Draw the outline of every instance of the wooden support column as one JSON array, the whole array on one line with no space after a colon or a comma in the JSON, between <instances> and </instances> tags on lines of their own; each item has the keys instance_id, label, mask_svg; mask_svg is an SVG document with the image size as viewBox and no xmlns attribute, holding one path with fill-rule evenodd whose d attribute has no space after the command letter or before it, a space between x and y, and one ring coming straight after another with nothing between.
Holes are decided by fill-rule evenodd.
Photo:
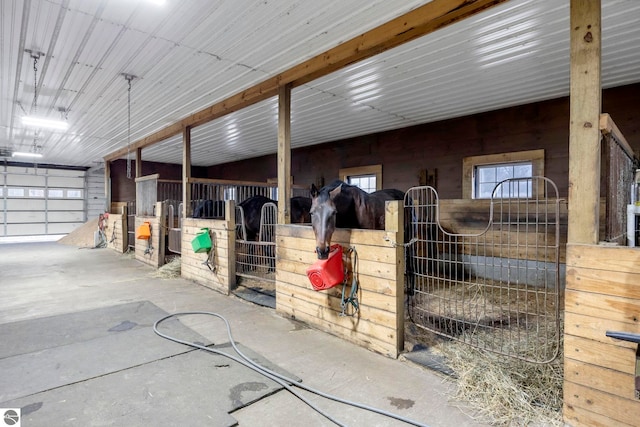
<instances>
[{"instance_id":1,"label":"wooden support column","mask_svg":"<svg viewBox=\"0 0 640 427\"><path fill-rule=\"evenodd\" d=\"M111 161L104 161L104 182L105 188L104 186L105 196L106 212L111 212L112 195L111 188Z\"/></svg>"},{"instance_id":2,"label":"wooden support column","mask_svg":"<svg viewBox=\"0 0 640 427\"><path fill-rule=\"evenodd\" d=\"M601 108L601 0L570 0L570 53L571 57L569 165L568 218L568 243L596 244L599 239L599 212L601 157L599 119Z\"/></svg>"},{"instance_id":3,"label":"wooden support column","mask_svg":"<svg viewBox=\"0 0 640 427\"><path fill-rule=\"evenodd\" d=\"M278 138L278 224L291 224L290 208L291 188L291 139L291 125L290 121L291 111L291 84L283 85L279 90Z\"/></svg>"},{"instance_id":4,"label":"wooden support column","mask_svg":"<svg viewBox=\"0 0 640 427\"><path fill-rule=\"evenodd\" d=\"M183 202L182 217L187 219L191 214L190 210L191 202L191 189L190 185L191 171L191 126L186 126L183 130L182 159L182 198Z\"/></svg>"},{"instance_id":5,"label":"wooden support column","mask_svg":"<svg viewBox=\"0 0 640 427\"><path fill-rule=\"evenodd\" d=\"M142 176L142 148L137 148L136 151L136 161L135 174L135 178L143 177Z\"/></svg>"}]
</instances>

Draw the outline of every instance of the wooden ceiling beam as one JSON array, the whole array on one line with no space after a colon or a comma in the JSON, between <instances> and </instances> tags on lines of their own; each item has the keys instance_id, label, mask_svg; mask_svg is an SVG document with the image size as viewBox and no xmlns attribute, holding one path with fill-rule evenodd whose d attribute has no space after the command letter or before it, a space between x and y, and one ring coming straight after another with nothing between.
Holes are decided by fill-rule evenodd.
<instances>
[{"instance_id":1,"label":"wooden ceiling beam","mask_svg":"<svg viewBox=\"0 0 640 427\"><path fill-rule=\"evenodd\" d=\"M433 0L428 3L356 37L235 95L216 103L156 132L134 142L129 148L124 147L104 157L105 161L111 161L126 155L127 151L147 147L181 133L185 127L195 127L277 95L280 87L289 84L294 88L343 68L357 62L371 57L464 19L508 0Z\"/></svg>"}]
</instances>

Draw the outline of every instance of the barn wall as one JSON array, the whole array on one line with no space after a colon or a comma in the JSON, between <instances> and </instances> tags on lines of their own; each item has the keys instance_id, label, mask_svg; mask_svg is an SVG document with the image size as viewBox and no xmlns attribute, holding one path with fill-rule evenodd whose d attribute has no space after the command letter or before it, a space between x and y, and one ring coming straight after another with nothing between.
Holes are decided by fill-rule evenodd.
<instances>
[{"instance_id":1,"label":"barn wall","mask_svg":"<svg viewBox=\"0 0 640 427\"><path fill-rule=\"evenodd\" d=\"M135 200L136 195L135 178L135 164L133 164L132 170L133 178L129 180L126 176L126 160L121 159L112 162L110 167L111 175L111 182L112 202L123 202ZM142 176L146 176L155 174L159 174L160 179L167 180L182 180L182 165L178 164L170 164L142 161ZM192 167L192 176L197 177L206 177L206 168Z\"/></svg>"},{"instance_id":2,"label":"barn wall","mask_svg":"<svg viewBox=\"0 0 640 427\"><path fill-rule=\"evenodd\" d=\"M401 220L398 216L398 203L391 203L386 218L387 230L359 230L338 229L333 236L332 243L339 243L345 248L354 247L357 255L355 272L359 280L360 291L358 296L360 307L359 313L356 317L340 316L342 285L323 291L314 291L306 274L306 269L318 260L313 249L316 245L312 227L296 225L278 225L276 233L277 250L276 265L276 308L279 313L304 322L322 330L387 356L396 357L403 348L404 339L403 306L404 297L403 248L394 246L394 242L402 242Z\"/></svg>"},{"instance_id":3,"label":"barn wall","mask_svg":"<svg viewBox=\"0 0 640 427\"><path fill-rule=\"evenodd\" d=\"M181 276L227 295L235 285L235 220L234 215L225 214L229 220L197 219L189 218L183 218L181 250ZM215 272L203 264L207 259L208 253L194 253L191 242L204 227L210 229L214 254L211 263L215 268ZM234 212L232 201L227 203L227 212Z\"/></svg>"},{"instance_id":4,"label":"barn wall","mask_svg":"<svg viewBox=\"0 0 640 427\"><path fill-rule=\"evenodd\" d=\"M605 337L606 331L616 331L640 333L640 251L630 248L567 244L567 288L565 298L565 333L564 344L565 366L564 401L564 422L571 426L586 426L637 425L640 412L640 401L634 398L635 354L638 345Z\"/></svg>"},{"instance_id":5,"label":"barn wall","mask_svg":"<svg viewBox=\"0 0 640 427\"><path fill-rule=\"evenodd\" d=\"M383 163L383 187L405 190L419 184L419 172L424 169L437 169L437 189L442 199L458 199L462 197L462 161L463 157L543 148L545 152L545 175L557 184L561 197L567 197L568 179L569 99L563 98L432 123L293 150L291 170L296 184L309 185L324 177L325 184L338 177L338 169ZM636 151L640 151L640 102L640 84L605 90L603 94L603 112L609 113ZM277 176L276 155L222 165L208 168L208 177L262 181Z\"/></svg>"}]
</instances>

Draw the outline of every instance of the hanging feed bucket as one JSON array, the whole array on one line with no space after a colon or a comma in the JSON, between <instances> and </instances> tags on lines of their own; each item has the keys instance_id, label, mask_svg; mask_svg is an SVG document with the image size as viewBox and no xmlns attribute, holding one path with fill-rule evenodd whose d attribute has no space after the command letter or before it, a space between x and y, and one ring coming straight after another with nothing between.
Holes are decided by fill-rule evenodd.
<instances>
[{"instance_id":1,"label":"hanging feed bucket","mask_svg":"<svg viewBox=\"0 0 640 427\"><path fill-rule=\"evenodd\" d=\"M344 279L344 270L342 257L343 251L342 246L338 244L335 244L330 247L330 252L328 258L325 260L317 260L313 265L308 268L306 272L314 290L319 291L331 288L342 283Z\"/></svg>"},{"instance_id":2,"label":"hanging feed bucket","mask_svg":"<svg viewBox=\"0 0 640 427\"><path fill-rule=\"evenodd\" d=\"M212 243L208 228L201 228L201 232L192 240L191 244L194 251L196 253L208 252L212 248Z\"/></svg>"},{"instance_id":3,"label":"hanging feed bucket","mask_svg":"<svg viewBox=\"0 0 640 427\"><path fill-rule=\"evenodd\" d=\"M143 224L139 226L137 230L136 237L138 239L145 240L149 240L151 236L151 226L150 222L144 222Z\"/></svg>"}]
</instances>

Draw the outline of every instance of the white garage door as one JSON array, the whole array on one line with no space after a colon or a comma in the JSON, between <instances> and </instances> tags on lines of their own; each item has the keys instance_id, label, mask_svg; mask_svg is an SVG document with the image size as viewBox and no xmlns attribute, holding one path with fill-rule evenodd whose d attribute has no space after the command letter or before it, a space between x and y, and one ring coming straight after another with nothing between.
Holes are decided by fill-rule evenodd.
<instances>
[{"instance_id":1,"label":"white garage door","mask_svg":"<svg viewBox=\"0 0 640 427\"><path fill-rule=\"evenodd\" d=\"M86 175L84 171L73 170L11 166L0 166L2 172L0 176L0 242L18 242L56 240L72 231L86 222Z\"/></svg>"}]
</instances>

